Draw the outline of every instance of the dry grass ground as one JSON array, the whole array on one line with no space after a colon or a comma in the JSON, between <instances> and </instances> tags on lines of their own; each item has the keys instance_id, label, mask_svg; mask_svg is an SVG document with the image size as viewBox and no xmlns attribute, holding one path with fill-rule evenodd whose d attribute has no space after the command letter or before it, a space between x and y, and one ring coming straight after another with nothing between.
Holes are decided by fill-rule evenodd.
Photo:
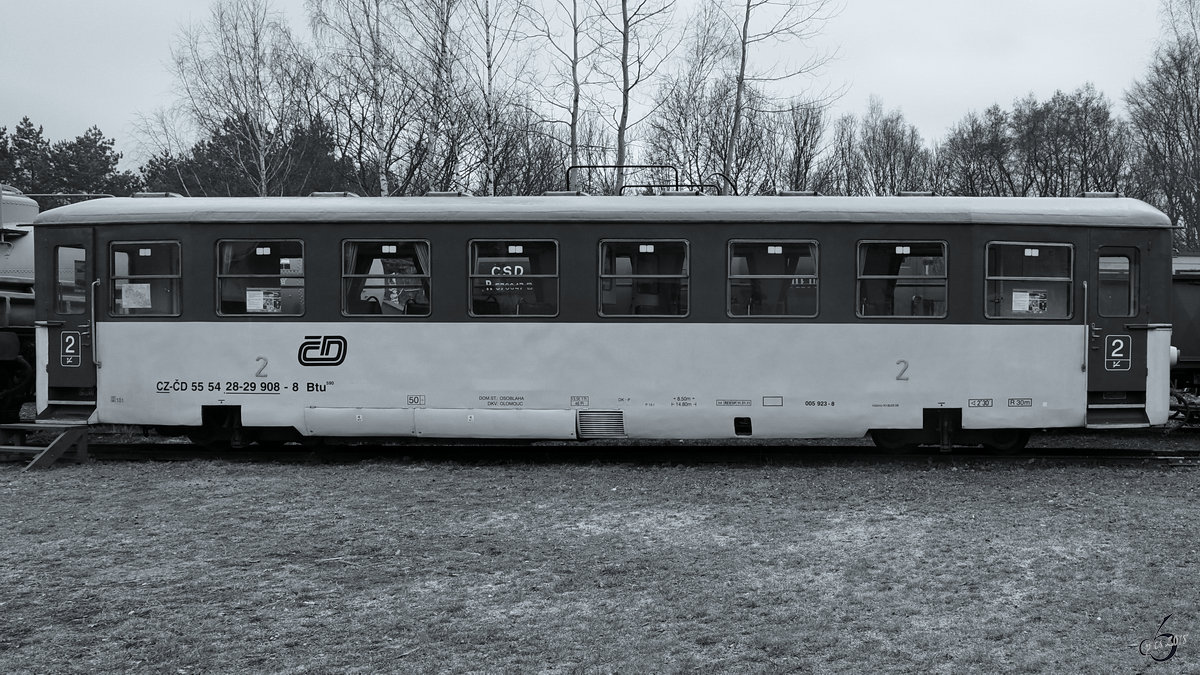
<instances>
[{"instance_id":1,"label":"dry grass ground","mask_svg":"<svg viewBox=\"0 0 1200 675\"><path fill-rule=\"evenodd\" d=\"M743 672L1200 672L1200 512L1196 471L1142 467L1012 465L973 460L938 464L830 465L375 462L330 466L195 461L175 463L96 463L22 475L17 464L0 467L0 673L277 673L484 672L542 673ZM1170 614L1167 629L1188 639L1169 662L1154 663L1136 648Z\"/></svg>"}]
</instances>

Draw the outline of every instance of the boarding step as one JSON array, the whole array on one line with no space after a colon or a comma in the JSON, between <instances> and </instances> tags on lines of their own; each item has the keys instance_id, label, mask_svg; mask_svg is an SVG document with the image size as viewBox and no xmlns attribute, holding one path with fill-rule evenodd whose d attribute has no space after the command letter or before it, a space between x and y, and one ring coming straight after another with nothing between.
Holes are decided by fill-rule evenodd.
<instances>
[{"instance_id":1,"label":"boarding step","mask_svg":"<svg viewBox=\"0 0 1200 675\"><path fill-rule=\"evenodd\" d=\"M1115 403L1109 404L1094 404L1088 404L1086 428L1091 429L1129 429L1150 427L1150 423L1144 404Z\"/></svg>"},{"instance_id":2,"label":"boarding step","mask_svg":"<svg viewBox=\"0 0 1200 675\"><path fill-rule=\"evenodd\" d=\"M37 424L58 424L71 425L86 424L96 407L95 401L51 400L43 410L37 415Z\"/></svg>"},{"instance_id":3,"label":"boarding step","mask_svg":"<svg viewBox=\"0 0 1200 675\"><path fill-rule=\"evenodd\" d=\"M86 424L55 424L38 422L25 423L0 424L0 455L11 456L34 456L23 470L47 468L60 458L69 458L80 464L88 460L88 428Z\"/></svg>"}]
</instances>

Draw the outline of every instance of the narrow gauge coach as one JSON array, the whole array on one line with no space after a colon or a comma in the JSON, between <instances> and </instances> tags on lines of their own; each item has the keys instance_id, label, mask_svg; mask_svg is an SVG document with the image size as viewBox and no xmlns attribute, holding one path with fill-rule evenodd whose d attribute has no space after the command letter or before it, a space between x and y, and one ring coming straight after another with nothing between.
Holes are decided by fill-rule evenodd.
<instances>
[{"instance_id":1,"label":"narrow gauge coach","mask_svg":"<svg viewBox=\"0 0 1200 675\"><path fill-rule=\"evenodd\" d=\"M38 296L39 418L151 426L214 441L416 437L562 439L822 438L871 436L882 446L974 444L1018 448L1035 428L1150 426L1164 423L1169 413L1171 226L1164 214L1137 200L1114 198L573 196L510 197L102 199L49 210L37 218Z\"/></svg>"}]
</instances>

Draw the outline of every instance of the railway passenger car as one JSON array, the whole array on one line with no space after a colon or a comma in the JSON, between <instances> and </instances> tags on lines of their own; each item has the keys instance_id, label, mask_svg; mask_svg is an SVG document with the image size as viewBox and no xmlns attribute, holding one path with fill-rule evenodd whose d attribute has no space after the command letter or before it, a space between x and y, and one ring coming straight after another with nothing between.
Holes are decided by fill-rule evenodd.
<instances>
[{"instance_id":1,"label":"railway passenger car","mask_svg":"<svg viewBox=\"0 0 1200 675\"><path fill-rule=\"evenodd\" d=\"M975 444L1017 448L1032 429L1147 426L1165 423L1169 412L1171 226L1164 214L1137 200L1114 198L573 196L536 197L276 198L104 199L48 210L37 220L38 289L39 417L151 426L222 441L417 437L559 439L823 438L872 436L882 446Z\"/></svg>"},{"instance_id":2,"label":"railway passenger car","mask_svg":"<svg viewBox=\"0 0 1200 675\"><path fill-rule=\"evenodd\" d=\"M1173 387L1183 392L1194 394L1200 393L1200 255L1187 254L1175 256L1172 261L1173 279L1172 289L1173 325L1173 343L1179 350L1179 358L1172 371Z\"/></svg>"}]
</instances>

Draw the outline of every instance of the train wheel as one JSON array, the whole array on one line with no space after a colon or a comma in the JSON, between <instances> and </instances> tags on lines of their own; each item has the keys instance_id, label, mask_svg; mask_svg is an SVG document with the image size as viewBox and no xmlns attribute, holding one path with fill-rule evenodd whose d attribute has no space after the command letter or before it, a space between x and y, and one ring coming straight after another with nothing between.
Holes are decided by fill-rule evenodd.
<instances>
[{"instance_id":1,"label":"train wheel","mask_svg":"<svg viewBox=\"0 0 1200 675\"><path fill-rule=\"evenodd\" d=\"M1030 436L1030 431L1019 429L998 429L987 432L986 438L982 442L983 447L994 452L1006 454L1019 452L1025 448Z\"/></svg>"},{"instance_id":2,"label":"train wheel","mask_svg":"<svg viewBox=\"0 0 1200 675\"><path fill-rule=\"evenodd\" d=\"M905 430L871 430L870 435L873 442L876 447L886 452L898 454L904 454L916 451L922 440L922 432Z\"/></svg>"}]
</instances>

